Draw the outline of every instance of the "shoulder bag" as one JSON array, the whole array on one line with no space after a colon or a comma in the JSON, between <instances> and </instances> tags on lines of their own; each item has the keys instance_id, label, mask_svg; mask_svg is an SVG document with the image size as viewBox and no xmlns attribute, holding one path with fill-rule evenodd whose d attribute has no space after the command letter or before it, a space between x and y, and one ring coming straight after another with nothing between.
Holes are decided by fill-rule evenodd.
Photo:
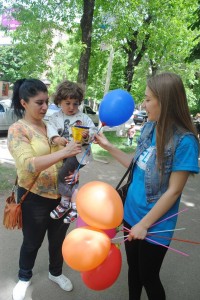
<instances>
[{"instance_id":1,"label":"shoulder bag","mask_svg":"<svg viewBox=\"0 0 200 300\"><path fill-rule=\"evenodd\" d=\"M16 177L15 183L13 188L11 196L9 196L6 200L5 209L4 207L3 225L4 225L6 229L16 229L14 228L21 229L22 227L22 216L21 205L30 191L37 179L39 175L39 173L34 180L30 187L21 198L18 204L15 199L15 191L17 187L18 177Z\"/></svg>"},{"instance_id":2,"label":"shoulder bag","mask_svg":"<svg viewBox=\"0 0 200 300\"><path fill-rule=\"evenodd\" d=\"M122 200L123 204L124 205L128 189L129 186L131 182L132 176L133 160L132 160L128 168L125 173L116 187L116 190L120 196ZM127 181L123 186L122 184L124 181L127 176Z\"/></svg>"}]
</instances>

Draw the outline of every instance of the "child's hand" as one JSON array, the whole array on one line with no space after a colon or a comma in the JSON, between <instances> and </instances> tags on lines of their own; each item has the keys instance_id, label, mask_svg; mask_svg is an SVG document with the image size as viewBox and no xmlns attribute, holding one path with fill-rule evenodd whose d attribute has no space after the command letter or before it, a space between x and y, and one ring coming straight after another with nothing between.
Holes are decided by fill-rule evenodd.
<instances>
[{"instance_id":1,"label":"child's hand","mask_svg":"<svg viewBox=\"0 0 200 300\"><path fill-rule=\"evenodd\" d=\"M85 129L82 133L82 137L85 138L89 137L89 129Z\"/></svg>"},{"instance_id":2,"label":"child's hand","mask_svg":"<svg viewBox=\"0 0 200 300\"><path fill-rule=\"evenodd\" d=\"M83 140L84 142L88 142L89 138L89 130L87 129L83 131L82 134Z\"/></svg>"},{"instance_id":3,"label":"child's hand","mask_svg":"<svg viewBox=\"0 0 200 300\"><path fill-rule=\"evenodd\" d=\"M52 139L53 144L64 146L68 143L68 140L66 138L58 136L54 137Z\"/></svg>"}]
</instances>

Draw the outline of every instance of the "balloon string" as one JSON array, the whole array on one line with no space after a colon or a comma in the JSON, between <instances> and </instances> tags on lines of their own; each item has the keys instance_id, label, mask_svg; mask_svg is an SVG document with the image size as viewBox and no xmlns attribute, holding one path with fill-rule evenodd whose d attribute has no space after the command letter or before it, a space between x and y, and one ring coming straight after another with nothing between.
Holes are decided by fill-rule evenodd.
<instances>
[{"instance_id":1,"label":"balloon string","mask_svg":"<svg viewBox=\"0 0 200 300\"><path fill-rule=\"evenodd\" d=\"M125 235L117 237L111 239L112 241L115 240L123 238L128 237L128 235L124 236Z\"/></svg>"},{"instance_id":2,"label":"balloon string","mask_svg":"<svg viewBox=\"0 0 200 300\"><path fill-rule=\"evenodd\" d=\"M154 234L156 233L163 232L177 231L180 230L185 230L185 228L176 228L178 229L170 230L157 231L151 232L147 232L147 235L151 235L156 237L160 237ZM127 238L128 236L129 235L124 236L125 235L117 237L116 237L111 240L114 240L122 238ZM128 230L129 229L125 230L121 230L119 231L127 232L127 233L131 231L132 230Z\"/></svg>"},{"instance_id":3,"label":"balloon string","mask_svg":"<svg viewBox=\"0 0 200 300\"><path fill-rule=\"evenodd\" d=\"M187 228L175 228L177 229L167 230L153 231L147 232L150 233L154 233L152 234L157 233L164 232L177 231L184 230ZM130 229L127 228L126 230L119 230L125 232L130 232Z\"/></svg>"},{"instance_id":4,"label":"balloon string","mask_svg":"<svg viewBox=\"0 0 200 300\"><path fill-rule=\"evenodd\" d=\"M146 238L144 239L154 243L169 249L170 250L178 253L184 256L189 256L189 255L183 252L178 250L166 245L160 243L149 238Z\"/></svg>"},{"instance_id":5,"label":"balloon string","mask_svg":"<svg viewBox=\"0 0 200 300\"><path fill-rule=\"evenodd\" d=\"M128 236L126 239L125 238L123 242L120 243L124 243L128 240Z\"/></svg>"},{"instance_id":6,"label":"balloon string","mask_svg":"<svg viewBox=\"0 0 200 300\"><path fill-rule=\"evenodd\" d=\"M147 235L149 236L153 236L157 238L162 238L164 239L177 241L182 242L189 243L193 244L200 245L200 242L188 240L176 238L172 238L164 236L155 235L155 234L148 233ZM159 245L167 248L172 251L176 252L184 256L189 256L189 255L185 253L171 247L160 243L151 239L146 237L145 240L147 240ZM117 237L112 239L112 241L117 239L124 238L126 238L119 244L121 244L127 241L128 239L128 235L124 236Z\"/></svg>"},{"instance_id":7,"label":"balloon string","mask_svg":"<svg viewBox=\"0 0 200 300\"><path fill-rule=\"evenodd\" d=\"M150 228L161 223L162 222L163 222L179 214L188 210L188 208L186 208L182 210L177 213L174 214L166 218L151 225ZM130 232L130 229L124 226L123 225L123 229L127 230L127 232ZM177 230L181 230L179 229L175 229L171 231ZM162 232L164 232L163 230Z\"/></svg>"},{"instance_id":8,"label":"balloon string","mask_svg":"<svg viewBox=\"0 0 200 300\"><path fill-rule=\"evenodd\" d=\"M151 227L155 226L156 225L169 219L179 214L188 210L188 208L186 208L182 210L177 213L174 214L158 222L157 222L150 226Z\"/></svg>"},{"instance_id":9,"label":"balloon string","mask_svg":"<svg viewBox=\"0 0 200 300\"><path fill-rule=\"evenodd\" d=\"M200 242L188 240L176 238L169 238L171 237L162 236L151 234L150 233L147 235L154 236L157 238L161 238L171 240L182 242L194 244L198 244L196 245L200 244Z\"/></svg>"},{"instance_id":10,"label":"balloon string","mask_svg":"<svg viewBox=\"0 0 200 300\"><path fill-rule=\"evenodd\" d=\"M147 233L153 233L151 234L157 233L164 232L177 231L184 230L187 228L175 228L177 229L167 230L154 231L150 231Z\"/></svg>"},{"instance_id":11,"label":"balloon string","mask_svg":"<svg viewBox=\"0 0 200 300\"><path fill-rule=\"evenodd\" d=\"M88 146L83 154L83 155L76 170L75 169L74 175L70 183L68 184L72 184L74 181L77 174L78 173L83 161L85 158L90 149L92 144L95 139L96 138L93 138L88 145ZM103 127L104 126L103 123L99 129L98 128L97 135Z\"/></svg>"},{"instance_id":12,"label":"balloon string","mask_svg":"<svg viewBox=\"0 0 200 300\"><path fill-rule=\"evenodd\" d=\"M145 240L146 240L159 245L164 247L170 250L180 254L184 256L189 256L188 254L178 250L171 247L158 242L146 237ZM127 241L128 239L128 235L126 236L118 237L121 238L126 238L119 244L121 244ZM114 240L118 238L113 238L115 239L111 239ZM159 238L159 236L154 236L157 237Z\"/></svg>"},{"instance_id":13,"label":"balloon string","mask_svg":"<svg viewBox=\"0 0 200 300\"><path fill-rule=\"evenodd\" d=\"M124 226L122 227L125 229L129 232L130 232L130 229Z\"/></svg>"},{"instance_id":14,"label":"balloon string","mask_svg":"<svg viewBox=\"0 0 200 300\"><path fill-rule=\"evenodd\" d=\"M155 241L151 239L147 238L144 239L150 241L151 241L151 242L159 245L164 247L168 249L184 256L189 256L188 254L180 251L171 247ZM123 240L120 244L124 243L129 239L127 238Z\"/></svg>"}]
</instances>

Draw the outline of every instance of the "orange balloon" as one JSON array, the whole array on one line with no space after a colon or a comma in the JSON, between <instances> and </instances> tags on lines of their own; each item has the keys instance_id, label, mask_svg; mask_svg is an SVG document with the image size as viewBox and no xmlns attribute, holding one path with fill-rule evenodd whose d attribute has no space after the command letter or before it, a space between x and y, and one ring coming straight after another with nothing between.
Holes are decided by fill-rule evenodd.
<instances>
[{"instance_id":1,"label":"orange balloon","mask_svg":"<svg viewBox=\"0 0 200 300\"><path fill-rule=\"evenodd\" d=\"M122 201L119 195L115 189L110 185L106 183L98 181L94 181L86 184L81 187L77 194L76 202L77 204L77 209L80 216L87 224L96 228L105 229L110 229L118 227L122 223L123 217L123 206Z\"/></svg>"},{"instance_id":2,"label":"orange balloon","mask_svg":"<svg viewBox=\"0 0 200 300\"><path fill-rule=\"evenodd\" d=\"M111 246L111 242L108 236L102 231L98 229L88 226L86 227L76 228L69 233L66 237L63 243L62 248L62 252L64 261L73 269L79 271L88 271L95 268L99 265L105 260L108 255Z\"/></svg>"}]
</instances>

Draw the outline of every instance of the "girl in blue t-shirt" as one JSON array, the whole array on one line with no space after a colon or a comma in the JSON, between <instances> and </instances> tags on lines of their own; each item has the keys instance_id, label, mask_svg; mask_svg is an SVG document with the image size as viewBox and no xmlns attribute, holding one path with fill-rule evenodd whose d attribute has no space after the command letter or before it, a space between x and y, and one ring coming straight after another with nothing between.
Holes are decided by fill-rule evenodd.
<instances>
[{"instance_id":1,"label":"girl in blue t-shirt","mask_svg":"<svg viewBox=\"0 0 200 300\"><path fill-rule=\"evenodd\" d=\"M133 159L132 181L129 186L124 207L124 226L130 230L128 239L125 243L126 254L129 268L128 273L129 299L139 300L141 295L142 289L144 287L148 296L148 299L153 300L157 299L162 300L166 299L165 292L159 276L160 269L167 250L167 248L157 244L158 243L168 246L176 225L176 218L167 218L178 212L181 194L184 187L190 174L199 172L198 164L199 146L195 129L191 119L188 107L185 90L181 79L178 75L171 73L163 73L150 78L147 82L144 101L143 105L147 112L148 116L148 122L143 126L136 150L133 158L116 148L107 140L103 134L96 135L96 141L100 146L108 151L123 165L128 167ZM162 234L163 239L151 237L151 241L145 239L147 236L148 231L157 231L160 230L168 230Z\"/></svg>"}]
</instances>

